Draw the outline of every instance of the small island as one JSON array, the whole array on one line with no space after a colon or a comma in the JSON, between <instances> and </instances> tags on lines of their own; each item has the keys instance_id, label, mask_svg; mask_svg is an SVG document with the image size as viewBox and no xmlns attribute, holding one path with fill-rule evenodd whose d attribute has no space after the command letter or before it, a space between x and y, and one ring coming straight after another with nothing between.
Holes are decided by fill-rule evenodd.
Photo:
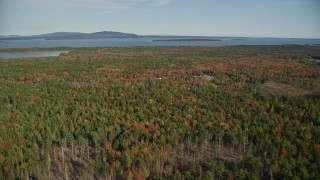
<instances>
[{"instance_id":1,"label":"small island","mask_svg":"<svg viewBox=\"0 0 320 180\"><path fill-rule=\"evenodd\" d=\"M240 41L244 39L239 38L234 38L231 40L235 40Z\"/></svg>"},{"instance_id":2,"label":"small island","mask_svg":"<svg viewBox=\"0 0 320 180\"><path fill-rule=\"evenodd\" d=\"M171 41L175 42L178 41L223 41L220 39L208 39L196 38L198 39L191 38L193 39L189 38L184 38L186 39L159 39L153 40L153 42L157 42L166 41L164 42Z\"/></svg>"}]
</instances>

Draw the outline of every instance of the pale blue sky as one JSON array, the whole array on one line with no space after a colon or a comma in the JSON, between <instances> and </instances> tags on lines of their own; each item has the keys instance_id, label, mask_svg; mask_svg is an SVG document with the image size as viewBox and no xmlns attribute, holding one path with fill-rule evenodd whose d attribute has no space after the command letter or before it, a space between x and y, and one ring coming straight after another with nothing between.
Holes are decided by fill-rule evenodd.
<instances>
[{"instance_id":1,"label":"pale blue sky","mask_svg":"<svg viewBox=\"0 0 320 180\"><path fill-rule=\"evenodd\" d=\"M115 31L134 33L141 35L193 35L218 36L273 37L312 38L320 38L320 0L0 0L0 35L29 35L61 31L76 32Z\"/></svg>"}]
</instances>

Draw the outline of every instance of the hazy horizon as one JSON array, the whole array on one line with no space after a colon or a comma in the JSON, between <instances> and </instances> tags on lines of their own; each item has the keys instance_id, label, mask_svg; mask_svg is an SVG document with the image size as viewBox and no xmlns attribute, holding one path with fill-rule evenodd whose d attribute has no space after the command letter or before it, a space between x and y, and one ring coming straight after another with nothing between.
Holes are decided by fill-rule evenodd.
<instances>
[{"instance_id":1,"label":"hazy horizon","mask_svg":"<svg viewBox=\"0 0 320 180\"><path fill-rule=\"evenodd\" d=\"M163 35L155 34L139 34L131 33L140 36L169 36L167 37L174 36L178 36L185 37L183 36L190 37L207 37L228 38L266 38L285 39L320 39L320 37L316 38L292 37L284 37L260 36L221 36L216 36L198 35L188 35L170 34L161 34ZM44 35L44 34L59 33L93 33L107 31L109 30L97 30L99 31L91 32L79 32L81 31L76 32L64 31L48 32L39 34L33 34L21 35L17 34L7 35L0 34L0 36L4 36L8 37L13 36L22 36L20 37L27 36ZM113 32L130 33L132 32L118 31L111 31ZM111 32L110 30L109 32Z\"/></svg>"},{"instance_id":2,"label":"hazy horizon","mask_svg":"<svg viewBox=\"0 0 320 180\"><path fill-rule=\"evenodd\" d=\"M45 3L39 0L30 0L22 2L17 0L0 0L0 35L34 35L58 32L80 32L89 33L103 31L113 31L143 35L186 36L208 36L231 37L260 37L283 38L295 38L320 39L320 1L316 0L272 0L268 1L256 0L243 0L245 1L233 0L224 1L216 0L203 0L199 1L187 0L124 0L120 1L114 0L65 0L49 1Z\"/></svg>"}]
</instances>

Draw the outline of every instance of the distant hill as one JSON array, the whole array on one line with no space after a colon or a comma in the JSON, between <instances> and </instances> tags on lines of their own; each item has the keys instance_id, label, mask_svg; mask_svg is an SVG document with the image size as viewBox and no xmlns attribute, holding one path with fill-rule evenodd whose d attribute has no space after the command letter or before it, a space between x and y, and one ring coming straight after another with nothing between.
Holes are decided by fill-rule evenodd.
<instances>
[{"instance_id":1,"label":"distant hill","mask_svg":"<svg viewBox=\"0 0 320 180\"><path fill-rule=\"evenodd\" d=\"M8 38L21 37L17 35L11 35L7 36L3 35L0 35L0 38Z\"/></svg>"},{"instance_id":2,"label":"distant hill","mask_svg":"<svg viewBox=\"0 0 320 180\"><path fill-rule=\"evenodd\" d=\"M45 38L52 37L58 37L71 36L82 35L87 33L73 32L53 32L55 33L50 33L38 35L31 36L31 37L35 37L39 38L40 37L47 37Z\"/></svg>"},{"instance_id":3,"label":"distant hill","mask_svg":"<svg viewBox=\"0 0 320 180\"><path fill-rule=\"evenodd\" d=\"M57 32L45 34L28 36L0 36L0 40L20 40L39 39L53 40L72 39L92 39L111 38L134 38L141 37L137 35L130 33L126 33L110 31L103 31L99 32L90 33L70 32Z\"/></svg>"}]
</instances>

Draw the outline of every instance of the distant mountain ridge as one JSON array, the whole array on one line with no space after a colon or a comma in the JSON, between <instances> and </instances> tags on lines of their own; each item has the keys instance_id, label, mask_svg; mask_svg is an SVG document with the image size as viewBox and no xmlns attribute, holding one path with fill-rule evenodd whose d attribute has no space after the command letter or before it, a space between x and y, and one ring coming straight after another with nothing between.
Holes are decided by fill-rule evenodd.
<instances>
[{"instance_id":1,"label":"distant mountain ridge","mask_svg":"<svg viewBox=\"0 0 320 180\"><path fill-rule=\"evenodd\" d=\"M0 36L0 40L22 40L39 39L54 40L73 39L92 39L111 38L136 38L141 37L135 34L129 33L125 33L113 31L102 31L98 32L90 33L70 32L57 32L44 34L27 36Z\"/></svg>"}]
</instances>

